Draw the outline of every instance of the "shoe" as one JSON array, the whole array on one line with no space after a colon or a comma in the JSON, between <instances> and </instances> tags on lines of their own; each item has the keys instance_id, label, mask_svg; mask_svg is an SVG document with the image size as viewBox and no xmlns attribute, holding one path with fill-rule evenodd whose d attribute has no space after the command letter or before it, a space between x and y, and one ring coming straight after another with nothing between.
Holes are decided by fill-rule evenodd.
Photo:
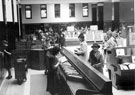
<instances>
[{"instance_id":1,"label":"shoe","mask_svg":"<svg viewBox=\"0 0 135 95\"><path fill-rule=\"evenodd\" d=\"M11 74L10 76L7 76L6 79L11 79L12 78Z\"/></svg>"},{"instance_id":2,"label":"shoe","mask_svg":"<svg viewBox=\"0 0 135 95\"><path fill-rule=\"evenodd\" d=\"M27 80L26 76L24 79L24 82L28 81Z\"/></svg>"}]
</instances>

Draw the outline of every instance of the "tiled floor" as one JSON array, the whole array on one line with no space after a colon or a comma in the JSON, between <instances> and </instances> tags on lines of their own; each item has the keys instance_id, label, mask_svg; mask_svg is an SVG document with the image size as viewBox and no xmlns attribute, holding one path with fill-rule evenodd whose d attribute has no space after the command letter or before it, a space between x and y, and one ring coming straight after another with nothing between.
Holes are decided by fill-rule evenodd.
<instances>
[{"instance_id":1,"label":"tiled floor","mask_svg":"<svg viewBox=\"0 0 135 95\"><path fill-rule=\"evenodd\" d=\"M30 75L39 74L44 73L44 72L43 70L39 71L30 69L28 70L27 79L28 77L27 81L20 85L18 85L15 78L14 77L14 69L12 69L13 78L10 80L4 79L4 81L3 81L1 86L0 87L0 95L30 95ZM122 90L118 90L113 87L112 90L113 88L113 95L135 95L135 90L128 91ZM108 76L108 74L106 69L104 66L104 74L107 78ZM71 49L69 50L73 50L79 46L72 46L67 48ZM91 45L89 45L88 48L88 53L91 49ZM100 51L102 52L102 50L100 47ZM46 95L50 95L49 93Z\"/></svg>"}]
</instances>

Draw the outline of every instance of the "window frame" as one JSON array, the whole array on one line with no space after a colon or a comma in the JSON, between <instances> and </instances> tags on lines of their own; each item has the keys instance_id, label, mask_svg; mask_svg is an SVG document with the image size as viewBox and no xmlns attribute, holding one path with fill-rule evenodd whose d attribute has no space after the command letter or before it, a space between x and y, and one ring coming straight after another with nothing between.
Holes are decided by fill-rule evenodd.
<instances>
[{"instance_id":1,"label":"window frame","mask_svg":"<svg viewBox=\"0 0 135 95\"><path fill-rule=\"evenodd\" d=\"M74 3L70 3L69 6L69 10L70 10L72 11L69 11L69 17L75 17L75 4ZM72 12L74 12L73 14L72 16ZM71 7L72 6L74 7ZM72 9L72 8L73 8L74 9Z\"/></svg>"},{"instance_id":2,"label":"window frame","mask_svg":"<svg viewBox=\"0 0 135 95\"><path fill-rule=\"evenodd\" d=\"M61 14L60 16L60 10L61 12L60 7L61 7L60 4L54 4L54 12L55 18L60 18ZM59 6L58 10L56 7L58 7ZM59 16L58 14L59 12Z\"/></svg>"},{"instance_id":3,"label":"window frame","mask_svg":"<svg viewBox=\"0 0 135 95\"><path fill-rule=\"evenodd\" d=\"M41 19L47 18L47 8L47 4L40 4L40 15ZM46 15L46 16L42 16L42 10L45 11ZM42 8L43 5L44 8Z\"/></svg>"},{"instance_id":4,"label":"window frame","mask_svg":"<svg viewBox=\"0 0 135 95\"><path fill-rule=\"evenodd\" d=\"M89 4L87 3L82 3L82 16L84 17L88 17L89 15ZM85 9L87 9L87 13L85 16L84 11L85 10L86 11ZM83 7L88 6L85 8Z\"/></svg>"},{"instance_id":5,"label":"window frame","mask_svg":"<svg viewBox=\"0 0 135 95\"><path fill-rule=\"evenodd\" d=\"M25 5L25 18L28 19L32 19L32 6L30 5ZM27 12L27 11L30 11L30 17L26 16L28 15ZM29 8L26 7L29 6Z\"/></svg>"}]
</instances>

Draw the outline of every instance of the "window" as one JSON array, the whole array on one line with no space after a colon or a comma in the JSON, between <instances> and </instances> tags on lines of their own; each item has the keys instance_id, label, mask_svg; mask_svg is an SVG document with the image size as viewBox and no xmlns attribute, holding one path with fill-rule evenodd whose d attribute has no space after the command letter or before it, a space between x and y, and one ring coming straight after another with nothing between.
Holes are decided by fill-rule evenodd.
<instances>
[{"instance_id":1,"label":"window","mask_svg":"<svg viewBox=\"0 0 135 95\"><path fill-rule=\"evenodd\" d=\"M60 17L60 4L55 4L55 16L56 18Z\"/></svg>"},{"instance_id":2,"label":"window","mask_svg":"<svg viewBox=\"0 0 135 95\"><path fill-rule=\"evenodd\" d=\"M69 4L69 16L71 17L75 17L75 4Z\"/></svg>"},{"instance_id":3,"label":"window","mask_svg":"<svg viewBox=\"0 0 135 95\"><path fill-rule=\"evenodd\" d=\"M25 15L26 19L31 19L32 17L32 12L31 5L25 5Z\"/></svg>"},{"instance_id":4,"label":"window","mask_svg":"<svg viewBox=\"0 0 135 95\"><path fill-rule=\"evenodd\" d=\"M47 5L45 4L41 5L40 6L40 12L41 18L47 18Z\"/></svg>"},{"instance_id":5,"label":"window","mask_svg":"<svg viewBox=\"0 0 135 95\"><path fill-rule=\"evenodd\" d=\"M88 3L83 3L82 8L83 6L83 17L88 17Z\"/></svg>"}]
</instances>

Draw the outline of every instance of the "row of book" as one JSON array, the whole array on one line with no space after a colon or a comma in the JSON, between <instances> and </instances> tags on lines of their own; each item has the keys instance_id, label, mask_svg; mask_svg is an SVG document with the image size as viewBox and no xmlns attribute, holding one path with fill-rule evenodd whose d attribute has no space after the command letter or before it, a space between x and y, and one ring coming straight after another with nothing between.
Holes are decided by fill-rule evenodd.
<instances>
[{"instance_id":1,"label":"row of book","mask_svg":"<svg viewBox=\"0 0 135 95\"><path fill-rule=\"evenodd\" d=\"M124 64L120 64L120 69L123 70L135 70L135 63L122 63Z\"/></svg>"},{"instance_id":2,"label":"row of book","mask_svg":"<svg viewBox=\"0 0 135 95\"><path fill-rule=\"evenodd\" d=\"M59 58L59 60L61 64L60 65L63 70L65 74L67 79L74 80L78 81L76 80L81 81L83 80L83 78L75 69L68 61L68 59L65 59L67 58L63 56Z\"/></svg>"}]
</instances>

